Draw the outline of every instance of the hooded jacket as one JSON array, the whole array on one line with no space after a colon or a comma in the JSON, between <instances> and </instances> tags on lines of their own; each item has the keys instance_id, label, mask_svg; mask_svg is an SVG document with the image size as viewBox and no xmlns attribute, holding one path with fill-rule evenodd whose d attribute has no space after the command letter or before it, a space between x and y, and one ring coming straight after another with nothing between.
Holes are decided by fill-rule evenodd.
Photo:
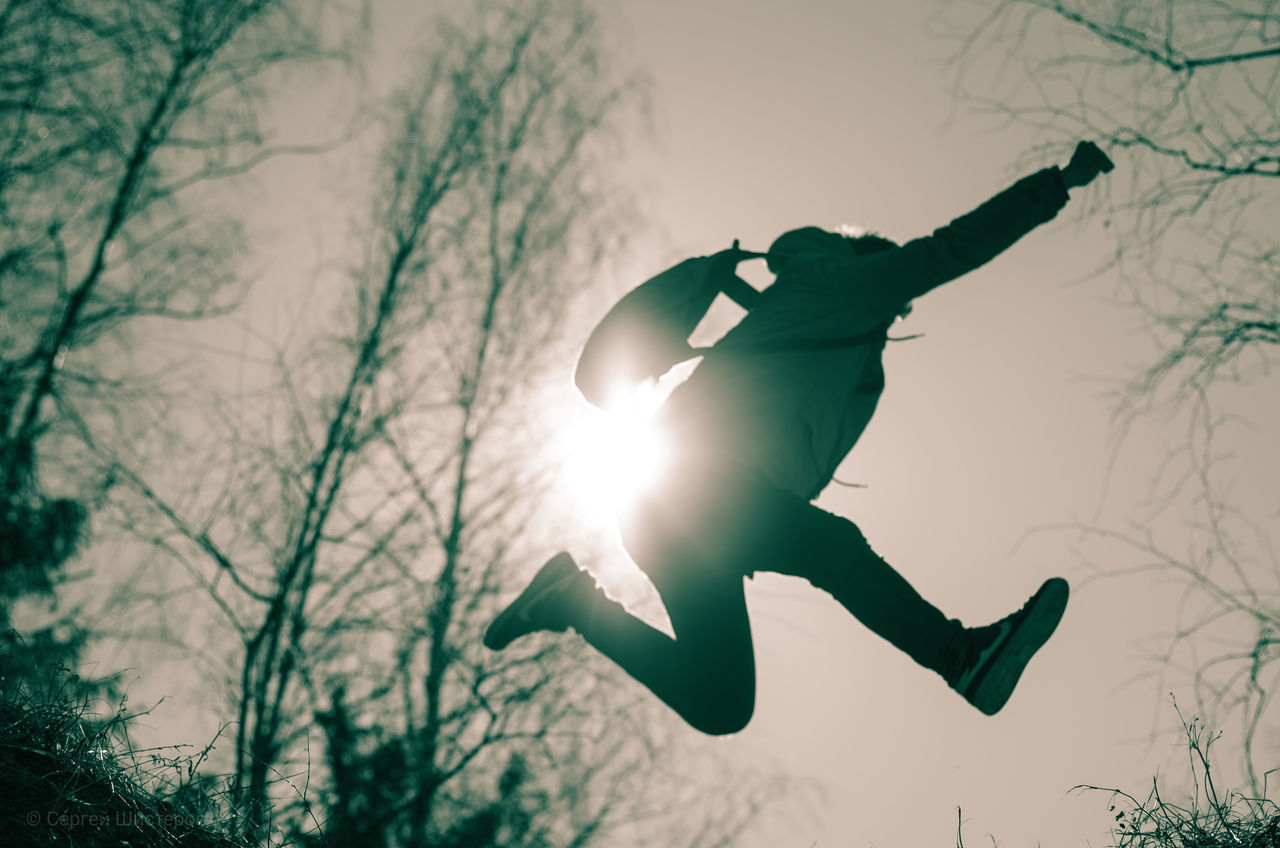
<instances>
[{"instance_id":1,"label":"hooded jacket","mask_svg":"<svg viewBox=\"0 0 1280 848\"><path fill-rule=\"evenodd\" d=\"M783 233L768 250L768 266L777 278L748 313L716 346L659 409L655 421L668 435L680 456L695 463L746 465L762 473L775 486L811 501L817 497L868 424L884 386L881 358L890 325L909 301L988 262L1034 228L1052 219L1067 201L1067 190L1056 166L1024 178L969 213L926 236L880 252L858 255L847 238L812 226ZM769 345L794 339L819 340L846 337L870 332L870 341L855 346L769 352Z\"/></svg>"}]
</instances>

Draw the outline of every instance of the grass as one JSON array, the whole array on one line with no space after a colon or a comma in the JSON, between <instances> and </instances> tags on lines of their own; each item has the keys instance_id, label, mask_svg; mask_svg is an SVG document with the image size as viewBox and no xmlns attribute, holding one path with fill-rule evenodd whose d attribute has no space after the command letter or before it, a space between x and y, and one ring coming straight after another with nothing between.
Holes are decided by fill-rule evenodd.
<instances>
[{"instance_id":1,"label":"grass","mask_svg":"<svg viewBox=\"0 0 1280 848\"><path fill-rule=\"evenodd\" d=\"M1250 848L1280 848L1280 806L1268 798L1265 782L1259 797L1234 790L1220 791L1215 783L1211 757L1212 744L1222 735L1208 730L1197 716L1187 722L1179 710L1178 715L1185 734L1191 783L1188 797L1175 802L1161 794L1158 778L1153 779L1151 789L1142 797L1124 791L1087 785L1075 787L1079 791L1107 791L1113 796L1110 806L1115 822L1112 828L1113 845L1117 848Z\"/></svg>"},{"instance_id":2,"label":"grass","mask_svg":"<svg viewBox=\"0 0 1280 848\"><path fill-rule=\"evenodd\" d=\"M208 750L188 755L176 749L137 751L129 744L128 718L121 707L105 717L95 712L92 700L74 695L75 678L60 672L38 691L13 680L0 680L0 829L0 840L9 848L62 845L89 848L100 846L238 848L247 844L235 839L236 822L221 799L217 783L196 774Z\"/></svg>"},{"instance_id":3,"label":"grass","mask_svg":"<svg viewBox=\"0 0 1280 848\"><path fill-rule=\"evenodd\" d=\"M1215 783L1210 750L1222 734L1209 732L1198 716L1187 722L1179 711L1179 718L1185 733L1191 783L1186 796L1175 801L1161 793L1158 774L1144 797L1123 790L1089 785L1077 785L1072 791L1104 792L1110 794L1110 811L1114 820L1110 835L1109 848L1280 848L1280 805L1269 799L1265 780L1259 797L1234 790L1221 792ZM957 826L956 848L964 848L961 819Z\"/></svg>"}]
</instances>

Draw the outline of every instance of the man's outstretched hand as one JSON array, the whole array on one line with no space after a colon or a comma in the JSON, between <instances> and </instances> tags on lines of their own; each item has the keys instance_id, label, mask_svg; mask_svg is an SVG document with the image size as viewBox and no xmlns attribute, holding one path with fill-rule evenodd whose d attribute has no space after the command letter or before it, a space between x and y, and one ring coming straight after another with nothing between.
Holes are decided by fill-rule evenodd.
<instances>
[{"instance_id":1,"label":"man's outstretched hand","mask_svg":"<svg viewBox=\"0 0 1280 848\"><path fill-rule=\"evenodd\" d=\"M1078 143L1070 161L1061 171L1065 183L1068 188L1085 186L1100 174L1109 172L1114 169L1114 164L1097 145L1089 141L1083 141Z\"/></svg>"}]
</instances>

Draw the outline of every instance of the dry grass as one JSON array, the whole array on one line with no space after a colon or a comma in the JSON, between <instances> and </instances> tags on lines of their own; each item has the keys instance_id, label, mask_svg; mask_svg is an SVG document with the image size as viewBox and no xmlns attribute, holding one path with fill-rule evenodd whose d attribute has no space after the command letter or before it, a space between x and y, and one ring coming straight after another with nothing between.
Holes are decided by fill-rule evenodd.
<instances>
[{"instance_id":1,"label":"dry grass","mask_svg":"<svg viewBox=\"0 0 1280 848\"><path fill-rule=\"evenodd\" d=\"M1112 797L1110 808L1115 821L1112 830L1113 848L1280 848L1280 806L1266 797L1253 797L1234 790L1220 791L1215 784L1211 758L1211 746L1222 734L1210 732L1197 716L1188 721L1178 712L1186 736L1190 785L1189 796L1176 802L1163 796L1156 778L1145 798L1121 790L1079 785L1076 790L1110 792Z\"/></svg>"},{"instance_id":2,"label":"dry grass","mask_svg":"<svg viewBox=\"0 0 1280 848\"><path fill-rule=\"evenodd\" d=\"M1186 736L1188 765L1191 781L1187 797L1175 802L1161 795L1157 776L1145 798L1121 790L1089 785L1075 786L1074 791L1106 792L1110 795L1110 810L1114 820L1109 848L1280 848L1280 805L1266 797L1256 798L1234 791L1220 792L1214 781L1210 754L1212 745L1221 735L1207 730L1198 717L1187 722L1179 711L1179 717ZM956 848L963 848L963 821L958 812Z\"/></svg>"},{"instance_id":3,"label":"dry grass","mask_svg":"<svg viewBox=\"0 0 1280 848\"><path fill-rule=\"evenodd\" d=\"M230 836L236 829L219 800L216 784L196 774L204 753L184 754L180 751L137 751L129 745L127 719L120 710L105 716L95 713L91 701L71 696L73 679L61 674L37 693L20 681L0 680L0 813L0 842L11 848L62 846L85 848L104 846L227 848L246 845Z\"/></svg>"}]
</instances>

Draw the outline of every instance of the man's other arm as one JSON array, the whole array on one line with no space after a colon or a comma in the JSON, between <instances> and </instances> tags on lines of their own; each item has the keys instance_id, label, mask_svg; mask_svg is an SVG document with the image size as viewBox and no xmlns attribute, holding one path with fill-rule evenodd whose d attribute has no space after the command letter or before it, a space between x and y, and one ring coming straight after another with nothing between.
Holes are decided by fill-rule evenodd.
<instances>
[{"instance_id":1,"label":"man's other arm","mask_svg":"<svg viewBox=\"0 0 1280 848\"><path fill-rule=\"evenodd\" d=\"M1067 188L1083 186L1114 166L1092 142L1081 142L1067 167L1050 167L1024 178L965 215L925 237L916 239L898 248L859 257L850 270L857 278L856 286L859 309L888 313L913 299L990 261L1038 226L1052 219L1068 200Z\"/></svg>"}]
</instances>

